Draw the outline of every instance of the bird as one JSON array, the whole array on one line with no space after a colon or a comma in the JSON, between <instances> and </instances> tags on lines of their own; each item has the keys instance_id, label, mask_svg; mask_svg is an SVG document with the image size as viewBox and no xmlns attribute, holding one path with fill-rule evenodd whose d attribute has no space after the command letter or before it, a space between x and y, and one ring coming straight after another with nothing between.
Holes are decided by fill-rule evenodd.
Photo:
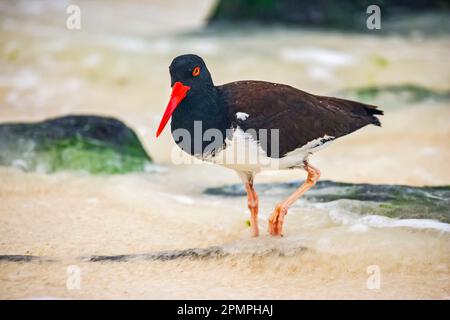
<instances>
[{"instance_id":1,"label":"bird","mask_svg":"<svg viewBox=\"0 0 450 320\"><path fill-rule=\"evenodd\" d=\"M255 237L259 236L258 215L259 199L254 187L254 176L265 170L277 170L304 169L307 174L306 180L288 197L276 205L268 220L268 233L273 236L282 236L284 221L290 207L306 192L314 186L321 176L321 171L308 161L311 155L327 146L338 138L346 135L368 125L382 126L378 116L383 115L383 111L376 106L339 98L311 94L288 85L261 81L249 80L237 81L219 85L214 84L210 73L203 59L196 54L184 54L174 58L169 67L172 90L169 101L156 132L156 138L160 135L171 117L171 133L175 142L183 151L196 158L235 170L245 186L250 214L250 226L251 236Z\"/></svg>"}]
</instances>

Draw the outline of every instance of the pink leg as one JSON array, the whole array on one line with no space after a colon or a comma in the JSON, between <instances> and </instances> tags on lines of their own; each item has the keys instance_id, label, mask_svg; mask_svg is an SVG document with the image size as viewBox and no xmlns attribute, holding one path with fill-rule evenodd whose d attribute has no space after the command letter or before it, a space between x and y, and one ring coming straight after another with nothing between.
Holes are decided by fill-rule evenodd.
<instances>
[{"instance_id":1,"label":"pink leg","mask_svg":"<svg viewBox=\"0 0 450 320\"><path fill-rule=\"evenodd\" d=\"M248 198L248 207L250 211L251 215L250 219L251 227L251 235L256 238L259 234L258 223L257 215L258 217L258 197L256 192L253 187L253 179L251 179L245 183L245 187L247 192Z\"/></svg>"},{"instance_id":2,"label":"pink leg","mask_svg":"<svg viewBox=\"0 0 450 320\"><path fill-rule=\"evenodd\" d=\"M320 177L320 170L310 165L305 161L304 163L305 167L304 167L308 174L306 181L290 196L284 201L278 204L269 219L268 231L271 235L276 236L281 235L284 219L290 206L312 187L314 186Z\"/></svg>"}]
</instances>

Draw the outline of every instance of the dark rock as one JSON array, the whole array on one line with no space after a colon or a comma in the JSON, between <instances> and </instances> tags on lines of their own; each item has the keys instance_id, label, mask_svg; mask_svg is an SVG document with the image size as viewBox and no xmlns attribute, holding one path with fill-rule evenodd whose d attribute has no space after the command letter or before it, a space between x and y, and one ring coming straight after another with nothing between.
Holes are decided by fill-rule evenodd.
<instances>
[{"instance_id":1,"label":"dark rock","mask_svg":"<svg viewBox=\"0 0 450 320\"><path fill-rule=\"evenodd\" d=\"M92 256L85 259L91 262L101 262L105 261L116 262L121 262L135 260L166 261L184 258L192 258L190 259L204 258L217 257L226 255L222 248L218 247L211 247L207 248L193 248L181 250L170 250L144 254L115 255L105 256Z\"/></svg>"},{"instance_id":2,"label":"dark rock","mask_svg":"<svg viewBox=\"0 0 450 320\"><path fill-rule=\"evenodd\" d=\"M45 261L52 261L52 260L46 257L37 256L27 255L0 255L0 262L6 261L7 262L26 262Z\"/></svg>"},{"instance_id":3,"label":"dark rock","mask_svg":"<svg viewBox=\"0 0 450 320\"><path fill-rule=\"evenodd\" d=\"M303 246L298 246L291 247L283 246L273 247L265 245L260 247L254 246L248 248L231 245L226 245L222 247L218 246L213 246L205 248L191 248L179 250L168 250L151 253L137 254L100 256L99 255L83 258L83 260L91 262L121 262L141 260L148 261L167 261L179 259L196 259L221 258L233 255L244 255L254 257L260 257L274 255L281 257L287 257L305 252L307 248Z\"/></svg>"},{"instance_id":4,"label":"dark rock","mask_svg":"<svg viewBox=\"0 0 450 320\"><path fill-rule=\"evenodd\" d=\"M287 257L303 253L308 249L303 245L295 241L287 243L278 242L272 243L255 243L237 242L222 246L214 246L203 248L191 248L176 250L167 250L147 253L135 254L107 255L97 255L73 258L83 262L121 262L144 261L168 261L180 259L218 259L230 256L240 255L254 257L262 257L271 255L275 255L279 257ZM54 262L59 260L46 257L25 255L0 255L0 262L4 261L11 262L22 262L43 261Z\"/></svg>"},{"instance_id":5,"label":"dark rock","mask_svg":"<svg viewBox=\"0 0 450 320\"><path fill-rule=\"evenodd\" d=\"M309 191L304 195L304 199L311 203L326 203L345 199L352 200L352 205L351 210L357 213L364 214L374 214L398 218L422 218L438 220L450 224L450 186L424 187L415 187L400 185L384 185L362 184L339 183L325 180L326 181L319 181L316 186ZM302 182L291 182L289 183L255 184L256 191L262 196L268 196L275 195L281 199L294 191ZM209 188L204 191L204 194L220 196L245 196L246 192L241 184L236 184L221 187Z\"/></svg>"},{"instance_id":6,"label":"dark rock","mask_svg":"<svg viewBox=\"0 0 450 320\"><path fill-rule=\"evenodd\" d=\"M377 5L381 8L381 12L383 19L387 17L399 16L399 14L417 13L422 13L426 10L444 11L448 11L450 7L449 1L431 0L408 1L388 0L351 0L339 1L317 0L219 0L209 19L209 24L244 22L253 22L265 24L270 23L293 25L299 25L309 27L330 27L332 28L357 30L362 31L367 30L366 25L366 20L368 16L366 12L368 6L373 5Z\"/></svg>"},{"instance_id":7,"label":"dark rock","mask_svg":"<svg viewBox=\"0 0 450 320\"><path fill-rule=\"evenodd\" d=\"M152 161L145 151L135 133L123 123L115 119L96 116L79 116L71 115L35 123L22 123L0 124L0 164L19 167L27 171L52 172L62 170L72 170L93 173L122 173L134 171L143 171Z\"/></svg>"}]
</instances>

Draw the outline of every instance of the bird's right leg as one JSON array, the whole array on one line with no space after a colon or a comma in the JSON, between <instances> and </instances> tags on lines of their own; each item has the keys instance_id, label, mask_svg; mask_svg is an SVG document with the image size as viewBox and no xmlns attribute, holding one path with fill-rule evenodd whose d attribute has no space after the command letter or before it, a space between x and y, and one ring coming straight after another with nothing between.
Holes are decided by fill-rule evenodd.
<instances>
[{"instance_id":1,"label":"bird's right leg","mask_svg":"<svg viewBox=\"0 0 450 320\"><path fill-rule=\"evenodd\" d=\"M259 233L258 222L258 196L254 188L253 183L253 174L246 174L241 176L242 180L243 179L248 198L248 207L250 211L250 219L251 235L254 237L258 237Z\"/></svg>"}]
</instances>

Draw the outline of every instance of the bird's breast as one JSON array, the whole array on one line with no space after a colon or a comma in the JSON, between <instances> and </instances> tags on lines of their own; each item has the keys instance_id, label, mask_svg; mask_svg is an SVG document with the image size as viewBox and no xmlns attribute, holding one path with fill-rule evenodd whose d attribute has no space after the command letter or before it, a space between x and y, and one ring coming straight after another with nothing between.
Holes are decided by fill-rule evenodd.
<instances>
[{"instance_id":1,"label":"bird's breast","mask_svg":"<svg viewBox=\"0 0 450 320\"><path fill-rule=\"evenodd\" d=\"M311 155L329 145L334 139L334 137L325 135L325 136L315 139L279 157L269 157L266 152L267 148L262 148L260 140L257 140L256 135L252 132L245 131L238 127L232 130L232 134L228 136L225 140L222 148L213 153L203 155L203 160L223 166L237 171L252 172L258 172L268 170L280 170L299 167L303 167L303 163ZM270 145L272 151L277 145Z\"/></svg>"}]
</instances>

